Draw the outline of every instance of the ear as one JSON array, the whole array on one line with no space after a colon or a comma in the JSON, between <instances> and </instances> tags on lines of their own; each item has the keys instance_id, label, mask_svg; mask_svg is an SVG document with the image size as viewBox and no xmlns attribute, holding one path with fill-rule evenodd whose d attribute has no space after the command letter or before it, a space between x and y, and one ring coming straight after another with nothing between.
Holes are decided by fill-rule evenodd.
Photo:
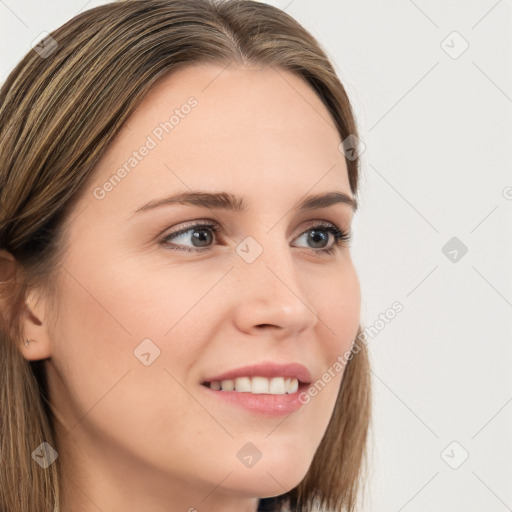
<instances>
[{"instance_id":1,"label":"ear","mask_svg":"<svg viewBox=\"0 0 512 512\"><path fill-rule=\"evenodd\" d=\"M20 316L18 320L24 337L18 341L21 353L28 360L36 360L48 358L51 354L51 347L48 326L48 318L45 313L46 300L38 294L38 290L34 289L28 292L19 314ZM13 311L16 287L16 261L13 255L4 250L0 250L0 308L3 318L9 319Z\"/></svg>"},{"instance_id":2,"label":"ear","mask_svg":"<svg viewBox=\"0 0 512 512\"><path fill-rule=\"evenodd\" d=\"M24 336L20 343L20 349L24 357L28 360L37 360L49 358L51 355L51 347L50 336L48 326L48 318L45 312L46 299L40 296L37 290L31 290L27 295L21 314L20 320Z\"/></svg>"}]
</instances>

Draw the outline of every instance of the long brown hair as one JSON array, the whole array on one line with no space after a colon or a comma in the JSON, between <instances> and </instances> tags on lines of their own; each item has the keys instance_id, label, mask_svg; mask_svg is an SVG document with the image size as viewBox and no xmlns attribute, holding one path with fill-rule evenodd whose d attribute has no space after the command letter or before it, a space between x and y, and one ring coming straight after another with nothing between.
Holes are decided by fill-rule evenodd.
<instances>
[{"instance_id":1,"label":"long brown hair","mask_svg":"<svg viewBox=\"0 0 512 512\"><path fill-rule=\"evenodd\" d=\"M204 63L275 66L298 74L315 90L329 111L342 140L358 132L347 94L322 47L300 24L283 11L266 4L249 0L129 0L96 7L81 13L51 33L45 43L46 55L33 48L14 68L0 89L0 281L0 512L60 512L59 499L60 466L58 458L44 471L32 458L33 451L44 441L56 447L52 415L46 384L44 361L27 361L19 348L23 342L19 314L29 287L43 286L49 298L64 247L63 241L70 210L108 145L158 77L185 64ZM323 507L333 511L354 510L363 476L371 402L369 363L366 343L355 343L358 348L348 360L332 418L305 477L297 487L273 501L275 506L287 501L292 510L304 512ZM359 159L346 158L351 193L357 196ZM362 326L357 339L361 341Z\"/></svg>"}]
</instances>

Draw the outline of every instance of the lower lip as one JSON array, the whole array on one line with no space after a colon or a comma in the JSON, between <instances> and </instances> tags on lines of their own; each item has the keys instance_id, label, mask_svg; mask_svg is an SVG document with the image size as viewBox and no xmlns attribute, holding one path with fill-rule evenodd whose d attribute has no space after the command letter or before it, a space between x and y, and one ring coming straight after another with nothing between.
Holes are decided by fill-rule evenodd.
<instances>
[{"instance_id":1,"label":"lower lip","mask_svg":"<svg viewBox=\"0 0 512 512\"><path fill-rule=\"evenodd\" d=\"M300 409L304 405L299 399L299 395L309 386L306 384L301 384L295 393L279 395L271 394L255 394L248 392L243 392L215 390L202 385L200 387L204 389L207 394L213 398L224 401L236 407L240 407L258 415L272 417L287 415Z\"/></svg>"}]
</instances>

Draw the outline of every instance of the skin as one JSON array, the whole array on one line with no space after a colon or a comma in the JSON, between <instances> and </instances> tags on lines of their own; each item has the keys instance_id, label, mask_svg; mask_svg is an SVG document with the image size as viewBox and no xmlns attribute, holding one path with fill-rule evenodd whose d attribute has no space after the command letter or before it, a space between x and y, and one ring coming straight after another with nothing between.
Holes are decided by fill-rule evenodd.
<instances>
[{"instance_id":1,"label":"skin","mask_svg":"<svg viewBox=\"0 0 512 512\"><path fill-rule=\"evenodd\" d=\"M58 272L58 311L56 325L49 325L49 304L36 289L28 297L23 333L34 341L21 349L28 360L46 359L52 409L57 418L58 453L63 470L63 512L132 511L256 511L257 498L278 495L295 487L306 474L332 414L343 372L339 372L308 404L286 417L266 417L206 398L200 383L208 376L245 365L268 361L304 363L315 381L352 345L360 321L360 285L347 245L336 246L333 255L314 255L321 245L313 245L304 233L323 220L349 232L354 211L345 203L299 214L293 207L306 195L337 190L351 195L344 155L337 149L341 140L327 109L305 81L285 70L242 68L200 64L182 68L159 79L110 146L68 218L69 241ZM194 95L199 104L102 200L95 198L93 189L104 184L160 123ZM244 195L250 207L246 213L184 205L172 205L137 214L133 211L150 201L189 189ZM161 238L192 220L217 222L221 231L206 242L207 252L197 253L169 249L170 244L195 248L191 232L162 245ZM234 249L249 235L264 249L254 263L246 263ZM160 356L146 367L133 352L147 337L160 349ZM262 453L261 460L248 469L236 454L249 441Z\"/></svg>"}]
</instances>

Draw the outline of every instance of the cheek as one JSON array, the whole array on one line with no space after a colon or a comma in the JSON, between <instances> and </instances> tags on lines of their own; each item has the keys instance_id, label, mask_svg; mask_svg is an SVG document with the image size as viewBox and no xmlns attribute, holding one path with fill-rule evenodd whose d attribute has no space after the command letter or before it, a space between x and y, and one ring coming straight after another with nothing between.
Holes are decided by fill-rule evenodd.
<instances>
[{"instance_id":1,"label":"cheek","mask_svg":"<svg viewBox=\"0 0 512 512\"><path fill-rule=\"evenodd\" d=\"M190 325L185 317L168 336L163 336L190 308L183 297L159 283L121 279L97 275L86 278L75 270L74 278L68 276L63 280L61 289L64 300L60 303L57 325L52 337L53 349L50 366L57 374L49 372L50 397L64 423L65 431L71 430L77 439L85 432L91 432L94 439L93 445L106 452L121 447L121 451L153 461L161 460L162 449L174 454L182 449L184 458L191 443L176 444L176 439L184 437L189 440L202 428L193 418L204 417L204 412L182 387L188 368L194 360L193 334L185 337L185 328ZM148 339L152 341L139 350L141 342ZM87 292L79 283L86 283ZM184 340L178 340L180 332Z\"/></svg>"},{"instance_id":2,"label":"cheek","mask_svg":"<svg viewBox=\"0 0 512 512\"><path fill-rule=\"evenodd\" d=\"M350 348L353 341L356 337L360 322L361 299L360 284L357 274L352 264L348 264L340 270L329 275L324 286L317 286L315 305L319 320L316 327L323 333L319 336L324 343L324 348L331 364L340 355Z\"/></svg>"},{"instance_id":3,"label":"cheek","mask_svg":"<svg viewBox=\"0 0 512 512\"><path fill-rule=\"evenodd\" d=\"M132 366L134 361L133 350L136 339L121 310L121 306L126 304L126 298L122 301L104 291L114 291L109 286L80 274L75 266L74 270L70 270L62 281L57 327L52 334L52 348L51 365L57 371L62 382L54 390L53 395L58 408L61 404L67 408L66 413L79 418L89 412L110 389L118 383Z\"/></svg>"},{"instance_id":4,"label":"cheek","mask_svg":"<svg viewBox=\"0 0 512 512\"><path fill-rule=\"evenodd\" d=\"M318 290L315 305L318 316L317 331L316 337L321 354L320 358L323 362L321 373L305 393L302 400L310 410L311 414L316 415L318 423L321 423L320 430L325 429L335 404L341 384L346 364L360 325L360 308L361 302L359 281L353 265L348 265L339 271L331 273L324 287L316 285Z\"/></svg>"},{"instance_id":5,"label":"cheek","mask_svg":"<svg viewBox=\"0 0 512 512\"><path fill-rule=\"evenodd\" d=\"M165 271L173 277L162 281L163 272L150 271L128 262L116 264L101 262L87 264L77 259L69 259L65 266L69 271L63 273L57 326L53 336L52 364L58 372L68 393L67 401L72 404L74 416L81 417L101 400L107 403L106 392L115 397L123 388L125 392L124 403L135 402L140 406L143 401L155 408L153 417L162 417L162 406L167 408L166 415L180 404L168 403L170 399L177 400L183 396L173 377L183 383L191 365L197 360L205 336L204 327L209 321L208 312L216 309L216 305L207 300L201 300L219 277L214 275L207 279L198 272ZM158 396L162 389L168 390L164 397ZM56 397L65 390L55 389Z\"/></svg>"}]
</instances>

